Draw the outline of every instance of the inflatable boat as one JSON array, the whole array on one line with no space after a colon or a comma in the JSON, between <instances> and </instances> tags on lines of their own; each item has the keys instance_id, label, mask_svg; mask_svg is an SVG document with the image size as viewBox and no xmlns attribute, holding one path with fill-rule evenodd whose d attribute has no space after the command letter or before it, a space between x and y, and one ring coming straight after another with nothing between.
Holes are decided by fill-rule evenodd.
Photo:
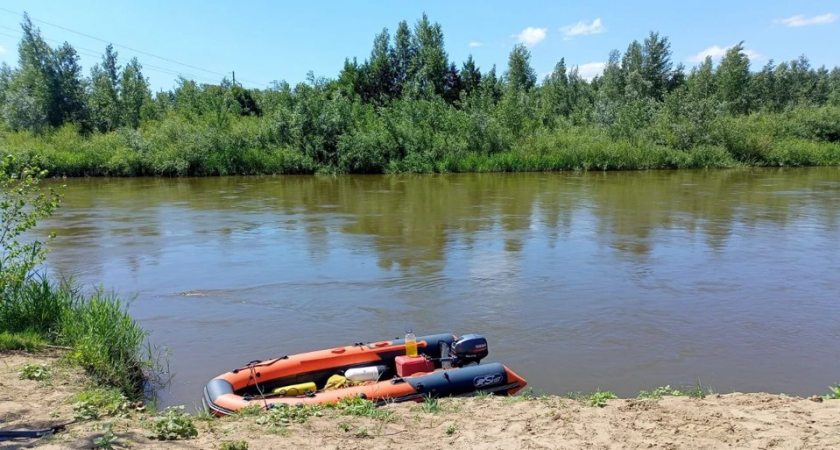
<instances>
[{"instance_id":1,"label":"inflatable boat","mask_svg":"<svg viewBox=\"0 0 840 450\"><path fill-rule=\"evenodd\" d=\"M267 410L282 405L304 405L336 403L346 397L361 397L381 405L392 402L421 401L426 397L470 396L480 392L498 395L512 395L524 388L528 382L501 363L480 363L488 354L487 340L479 335L471 334L459 336L450 333L417 337L417 357L406 357L406 344L404 339L366 343L360 342L352 345L280 357L264 361L254 361L216 377L205 386L203 400L206 409L217 416L229 415L248 406L257 405Z\"/></svg>"}]
</instances>

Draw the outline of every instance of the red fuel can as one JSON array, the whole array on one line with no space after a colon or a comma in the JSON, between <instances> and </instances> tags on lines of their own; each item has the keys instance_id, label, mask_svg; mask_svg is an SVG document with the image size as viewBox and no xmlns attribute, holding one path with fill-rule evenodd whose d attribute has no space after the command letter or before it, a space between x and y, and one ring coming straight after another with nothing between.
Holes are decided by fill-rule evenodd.
<instances>
[{"instance_id":1,"label":"red fuel can","mask_svg":"<svg viewBox=\"0 0 840 450\"><path fill-rule=\"evenodd\" d=\"M415 373L428 372L434 372L434 362L421 356L416 357L398 356L395 361L397 374L401 377L409 376Z\"/></svg>"}]
</instances>

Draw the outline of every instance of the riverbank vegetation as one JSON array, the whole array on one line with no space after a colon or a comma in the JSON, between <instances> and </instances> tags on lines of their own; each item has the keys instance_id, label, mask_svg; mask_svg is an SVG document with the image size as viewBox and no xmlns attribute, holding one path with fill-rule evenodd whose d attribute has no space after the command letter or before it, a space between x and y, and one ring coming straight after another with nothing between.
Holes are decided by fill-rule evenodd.
<instances>
[{"instance_id":1,"label":"riverbank vegetation","mask_svg":"<svg viewBox=\"0 0 840 450\"><path fill-rule=\"evenodd\" d=\"M60 205L61 195L55 189L42 190L39 184L48 172L28 166L21 168L10 155L0 162L0 281L0 351L19 350L32 351L57 346L67 350L66 361L83 368L95 383L119 388L130 398L141 398L149 375L155 372L157 360L154 353L147 345L147 334L128 314L122 301L116 296L100 291L86 295L70 281L57 282L49 279L40 267L47 253L45 242L38 239L23 241L22 236L33 229L39 220L48 217Z\"/></svg>"},{"instance_id":2,"label":"riverbank vegetation","mask_svg":"<svg viewBox=\"0 0 840 450\"><path fill-rule=\"evenodd\" d=\"M122 64L117 52L108 45L100 62L84 75L75 49L67 43L51 48L27 17L23 20L19 67L0 68L0 147L23 162L37 164L58 176L210 175L331 172L335 173L531 171L731 167L744 165L771 166L831 165L840 163L840 68L811 67L808 57L754 67L742 45L731 47L717 64L709 57L691 70L673 62L669 39L654 32L621 51L611 51L603 73L588 81L561 58L552 72L539 81L526 46L514 46L506 68L478 68L471 56L459 66L448 58L440 25L423 16L412 26L400 21L393 35L386 29L375 36L370 56L362 62L348 59L335 79L310 77L294 86L278 81L269 89L247 89L226 79L214 86L179 77L173 89L152 94L136 58Z\"/></svg>"}]
</instances>

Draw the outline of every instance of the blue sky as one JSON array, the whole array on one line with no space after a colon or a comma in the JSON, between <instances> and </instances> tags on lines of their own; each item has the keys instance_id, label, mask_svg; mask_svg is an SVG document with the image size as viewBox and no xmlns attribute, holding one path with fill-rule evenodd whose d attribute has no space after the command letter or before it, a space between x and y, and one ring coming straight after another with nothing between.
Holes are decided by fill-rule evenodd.
<instances>
[{"instance_id":1,"label":"blue sky","mask_svg":"<svg viewBox=\"0 0 840 450\"><path fill-rule=\"evenodd\" d=\"M604 1L573 2L563 1L475 1L373 2L323 1L313 2L185 0L172 1L152 0L140 2L92 0L59 1L25 0L3 0L0 7L20 13L25 10L37 19L194 67L188 67L118 47L121 60L136 56L148 68L145 72L155 90L173 86L176 71L204 82L215 82L233 70L246 87L263 87L275 80L302 82L310 69L318 76L335 77L347 56L365 59L369 54L374 35L386 26L392 32L403 18L411 24L424 12L442 25L450 58L460 64L471 53L484 72L495 63L502 72L510 49L517 42L527 43L532 53L532 64L540 75L549 72L561 57L589 76L596 74L612 49L624 50L632 39L643 39L651 29L671 38L674 60L690 67L704 54L720 54L725 48L744 40L756 70L770 58L777 61L793 59L804 52L814 65L840 66L840 3L835 0L796 1L706 1L702 2ZM46 39L69 42L79 49L86 72L98 59L105 43L36 21ZM16 65L20 16L0 10L0 60Z\"/></svg>"}]
</instances>

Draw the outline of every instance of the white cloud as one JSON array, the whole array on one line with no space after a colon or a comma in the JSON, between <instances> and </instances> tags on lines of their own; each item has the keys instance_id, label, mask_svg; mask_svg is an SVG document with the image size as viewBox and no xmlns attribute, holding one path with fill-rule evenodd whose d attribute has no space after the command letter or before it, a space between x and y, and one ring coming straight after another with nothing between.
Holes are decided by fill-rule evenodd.
<instances>
[{"instance_id":1,"label":"white cloud","mask_svg":"<svg viewBox=\"0 0 840 450\"><path fill-rule=\"evenodd\" d=\"M724 56L728 50L735 46L722 47L715 45L706 49L705 49L698 53L687 58L688 61L697 63L702 62L709 56L713 59L718 59ZM763 58L763 56L757 52L751 49L744 49L743 52L750 60L759 60Z\"/></svg>"},{"instance_id":2,"label":"white cloud","mask_svg":"<svg viewBox=\"0 0 840 450\"><path fill-rule=\"evenodd\" d=\"M595 77L602 74L606 66L606 62L595 62L583 64L578 66L578 72L581 77L587 80L591 80Z\"/></svg>"},{"instance_id":3,"label":"white cloud","mask_svg":"<svg viewBox=\"0 0 840 450\"><path fill-rule=\"evenodd\" d=\"M568 40L574 36L596 34L604 33L607 29L604 27L600 18L597 18L588 24L584 21L580 21L574 24L561 27L560 30L564 36L564 40Z\"/></svg>"},{"instance_id":4,"label":"white cloud","mask_svg":"<svg viewBox=\"0 0 840 450\"><path fill-rule=\"evenodd\" d=\"M547 32L547 28L540 28L528 27L520 32L516 37L519 42L526 45L526 46L531 47L542 41L546 38Z\"/></svg>"},{"instance_id":5,"label":"white cloud","mask_svg":"<svg viewBox=\"0 0 840 450\"><path fill-rule=\"evenodd\" d=\"M479 47L483 46L483 43L481 42L473 41L469 43L469 47Z\"/></svg>"},{"instance_id":6,"label":"white cloud","mask_svg":"<svg viewBox=\"0 0 840 450\"><path fill-rule=\"evenodd\" d=\"M829 24L835 22L840 16L833 13L829 13L810 17L801 14L792 16L784 19L778 19L773 22L780 23L788 27L797 27Z\"/></svg>"},{"instance_id":7,"label":"white cloud","mask_svg":"<svg viewBox=\"0 0 840 450\"><path fill-rule=\"evenodd\" d=\"M6 51L4 47L0 46L0 53L5 53Z\"/></svg>"}]
</instances>

